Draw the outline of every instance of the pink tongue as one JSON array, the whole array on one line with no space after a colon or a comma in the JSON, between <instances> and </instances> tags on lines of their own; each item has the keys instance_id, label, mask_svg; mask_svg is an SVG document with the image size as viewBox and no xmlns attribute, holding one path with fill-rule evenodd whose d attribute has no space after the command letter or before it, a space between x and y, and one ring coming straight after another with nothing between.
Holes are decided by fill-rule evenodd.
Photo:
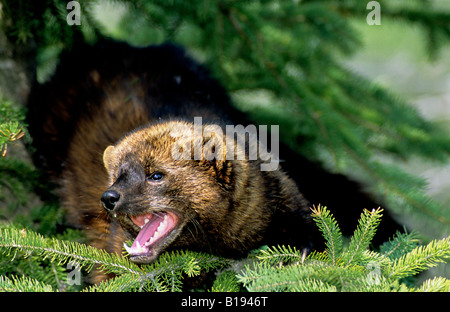
<instances>
[{"instance_id":1,"label":"pink tongue","mask_svg":"<svg viewBox=\"0 0 450 312\"><path fill-rule=\"evenodd\" d=\"M142 246L153 237L154 234L158 228L160 224L164 219L164 215L153 215L149 222L146 223L140 231L133 244L131 248L136 248L138 247L137 242Z\"/></svg>"}]
</instances>

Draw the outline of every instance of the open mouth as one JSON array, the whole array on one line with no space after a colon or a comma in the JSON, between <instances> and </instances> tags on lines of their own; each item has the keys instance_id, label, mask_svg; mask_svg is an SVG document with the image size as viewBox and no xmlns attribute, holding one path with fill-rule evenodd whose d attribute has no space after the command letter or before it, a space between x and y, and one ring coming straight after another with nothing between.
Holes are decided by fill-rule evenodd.
<instances>
[{"instance_id":1,"label":"open mouth","mask_svg":"<svg viewBox=\"0 0 450 312\"><path fill-rule=\"evenodd\" d=\"M167 242L174 232L177 227L179 218L174 213L168 212L159 212L155 213L151 213L134 216L130 216L131 221L140 228L140 230L131 247L124 243L124 247L133 261L142 262L148 262L157 256L154 252L155 248Z\"/></svg>"}]
</instances>

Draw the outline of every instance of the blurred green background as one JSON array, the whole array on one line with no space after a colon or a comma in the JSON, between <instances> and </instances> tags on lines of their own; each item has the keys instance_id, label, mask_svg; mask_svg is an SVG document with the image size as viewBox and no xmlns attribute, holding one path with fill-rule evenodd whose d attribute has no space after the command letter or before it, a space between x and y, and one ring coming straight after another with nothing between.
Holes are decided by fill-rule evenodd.
<instances>
[{"instance_id":1,"label":"blurred green background","mask_svg":"<svg viewBox=\"0 0 450 312\"><path fill-rule=\"evenodd\" d=\"M397 94L407 100L409 104L417 108L426 119L439 123L450 131L450 47L443 48L436 59L430 59L423 41L423 34L421 29L387 20L382 22L381 26L369 26L365 23L360 21L354 21L356 28L360 31L363 42L363 46L353 57L344 61L349 67ZM401 165L408 171L426 178L429 183L427 193L448 209L450 209L450 165L433 164L414 157ZM405 223L413 223L414 227L431 236L436 235L433 228L412 218ZM443 6L450 7L450 1L437 1ZM450 228L446 230L445 236L449 235ZM402 216L407 219L408 215Z\"/></svg>"},{"instance_id":2,"label":"blurred green background","mask_svg":"<svg viewBox=\"0 0 450 312\"><path fill-rule=\"evenodd\" d=\"M354 54L351 58L344 61L349 67L403 97L411 105L417 108L426 119L439 123L450 132L450 47L443 48L436 59L430 59L423 41L423 33L421 29L388 20L382 20L382 26L368 26L365 22L353 21L356 28L360 31L364 46ZM401 164L406 170L423 177L428 181L427 193L445 209L450 210L450 165L433 164L416 158ZM406 214L401 216L405 223L421 232L433 237L437 235L449 236L450 232L450 227L443 233L436 233L435 228L414 218L409 218ZM435 275L450 276L450 269L448 265L442 265L426 274L430 276ZM445 9L450 10L450 1L441 0L435 2Z\"/></svg>"}]
</instances>

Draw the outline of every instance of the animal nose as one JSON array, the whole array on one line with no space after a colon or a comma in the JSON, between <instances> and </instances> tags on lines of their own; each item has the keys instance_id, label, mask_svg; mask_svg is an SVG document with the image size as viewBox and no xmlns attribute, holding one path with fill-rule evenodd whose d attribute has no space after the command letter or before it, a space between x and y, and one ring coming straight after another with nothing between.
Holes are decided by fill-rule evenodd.
<instances>
[{"instance_id":1,"label":"animal nose","mask_svg":"<svg viewBox=\"0 0 450 312\"><path fill-rule=\"evenodd\" d=\"M116 205L120 198L120 194L116 191L112 190L107 190L102 194L101 199L103 206L105 209L110 211L114 209Z\"/></svg>"}]
</instances>

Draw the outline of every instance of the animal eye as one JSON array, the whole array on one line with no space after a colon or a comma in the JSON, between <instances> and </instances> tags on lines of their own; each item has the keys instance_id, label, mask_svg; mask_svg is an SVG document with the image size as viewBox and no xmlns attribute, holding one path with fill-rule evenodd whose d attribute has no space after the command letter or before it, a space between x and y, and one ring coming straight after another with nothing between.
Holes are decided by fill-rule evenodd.
<instances>
[{"instance_id":1,"label":"animal eye","mask_svg":"<svg viewBox=\"0 0 450 312\"><path fill-rule=\"evenodd\" d=\"M158 181L162 180L162 179L164 175L160 172L155 172L151 174L147 177L147 180L152 181Z\"/></svg>"}]
</instances>

